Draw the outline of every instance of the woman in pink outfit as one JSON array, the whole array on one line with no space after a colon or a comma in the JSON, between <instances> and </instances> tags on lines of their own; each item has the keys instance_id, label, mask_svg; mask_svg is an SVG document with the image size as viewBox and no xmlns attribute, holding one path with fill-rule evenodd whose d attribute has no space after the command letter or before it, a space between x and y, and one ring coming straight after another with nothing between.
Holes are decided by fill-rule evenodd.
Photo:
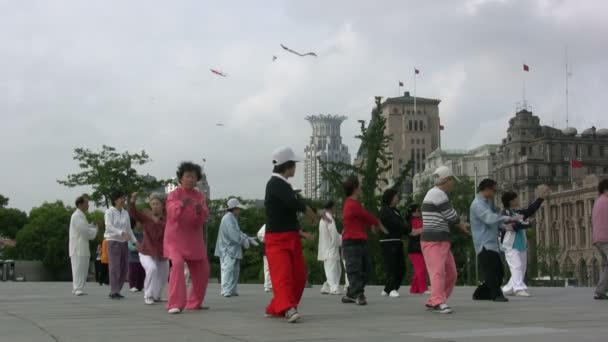
<instances>
[{"instance_id":1,"label":"woman in pink outfit","mask_svg":"<svg viewBox=\"0 0 608 342\"><path fill-rule=\"evenodd\" d=\"M193 310L204 309L202 305L208 284L209 266L204 237L203 224L209 216L205 196L195 188L196 184L202 177L202 171L199 165L189 162L184 162L178 167L177 174L180 186L169 194L166 202L167 220L164 239L164 253L172 262L170 277L167 309L170 314L179 313L185 309ZM184 273L184 263L187 263L191 278L192 286L189 296L187 298L187 288Z\"/></svg>"}]
</instances>

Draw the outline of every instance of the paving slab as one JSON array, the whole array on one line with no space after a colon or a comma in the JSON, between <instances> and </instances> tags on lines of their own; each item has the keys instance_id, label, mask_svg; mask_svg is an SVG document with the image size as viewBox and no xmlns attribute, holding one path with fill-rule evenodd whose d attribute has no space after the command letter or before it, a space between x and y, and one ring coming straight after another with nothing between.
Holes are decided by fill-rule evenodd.
<instances>
[{"instance_id":1,"label":"paving slab","mask_svg":"<svg viewBox=\"0 0 608 342\"><path fill-rule=\"evenodd\" d=\"M0 282L0 342L46 342L121 341L125 342L232 341L437 341L446 342L507 341L555 342L568 341L608 341L608 301L596 301L592 299L593 290L589 288L532 288L533 298L513 298L509 303L477 302L471 300L472 288L458 287L450 301L455 313L443 316L428 311L423 307L426 296L408 295L409 287L402 288L400 299L380 297L381 287L367 287L369 305L364 307L342 304L338 296L320 295L318 286L306 289L300 308L303 318L299 323L290 324L281 319L264 318L264 308L272 296L263 292L261 285L240 285L240 297L224 298L220 296L218 284L210 284L206 303L212 310L187 312L177 315L168 315L163 305L144 305L142 293L123 292L128 298L118 301L107 299L108 287L91 283L87 284L87 296L77 297L71 296L71 283L32 283Z\"/></svg>"}]
</instances>

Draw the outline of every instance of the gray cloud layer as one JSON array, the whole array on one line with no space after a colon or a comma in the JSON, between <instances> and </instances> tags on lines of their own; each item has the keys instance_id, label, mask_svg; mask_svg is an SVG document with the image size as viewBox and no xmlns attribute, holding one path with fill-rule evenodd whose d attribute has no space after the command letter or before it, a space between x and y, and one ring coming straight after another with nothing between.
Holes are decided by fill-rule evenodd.
<instances>
[{"instance_id":1,"label":"gray cloud layer","mask_svg":"<svg viewBox=\"0 0 608 342\"><path fill-rule=\"evenodd\" d=\"M11 205L24 209L58 198L68 201L83 189L65 189L54 181L77 169L71 157L75 146L95 148L105 144L132 151L147 150L155 161L142 170L163 178L172 176L178 161L205 159L214 198L233 194L260 199L269 172L271 150L285 143L302 152L311 132L303 116L321 113L343 114L351 118L343 124L343 136L353 155L356 151L357 119L368 119L374 95L395 96L399 79L412 89L414 65L422 71L417 83L417 95L442 99L440 111L445 129L442 141L445 148L468 148L485 143L499 143L522 92L522 61L530 65L532 71L526 75L527 97L543 123L564 127L564 48L567 43L572 61L571 96L571 122L580 129L590 126L608 127L601 100L608 89L607 5L602 1L499 0L437 1L312 1L229 2L215 1L86 1L0 1L0 107L3 161L0 170L0 192L11 197ZM301 58L281 52L279 42L300 50L316 50L320 58ZM230 77L221 78L209 73L209 67L225 71ZM280 57L272 64L271 55Z\"/></svg>"}]
</instances>

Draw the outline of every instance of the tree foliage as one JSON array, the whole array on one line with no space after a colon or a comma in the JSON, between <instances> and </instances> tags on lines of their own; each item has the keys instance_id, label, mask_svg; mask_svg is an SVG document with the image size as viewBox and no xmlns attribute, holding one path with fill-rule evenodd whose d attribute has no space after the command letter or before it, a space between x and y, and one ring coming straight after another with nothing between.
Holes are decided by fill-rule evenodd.
<instances>
[{"instance_id":1,"label":"tree foliage","mask_svg":"<svg viewBox=\"0 0 608 342\"><path fill-rule=\"evenodd\" d=\"M68 247L70 218L74 209L64 205L60 200L52 203L46 202L39 207L32 209L29 216L29 222L17 234L17 254L20 259L27 260L41 260L45 266L57 280L62 280L69 276L70 269Z\"/></svg>"},{"instance_id":2,"label":"tree foliage","mask_svg":"<svg viewBox=\"0 0 608 342\"><path fill-rule=\"evenodd\" d=\"M28 220L26 213L20 210L13 208L0 208L0 236L1 236L13 239L16 237L18 231L24 227Z\"/></svg>"},{"instance_id":3,"label":"tree foliage","mask_svg":"<svg viewBox=\"0 0 608 342\"><path fill-rule=\"evenodd\" d=\"M159 181L149 176L140 175L135 168L135 166L140 166L152 161L144 150L140 153L130 153L127 151L120 153L113 147L103 145L100 152L93 151L83 148L76 148L74 151L74 160L78 161L81 172L68 175L65 180L58 180L58 183L69 187L86 186L90 186L94 189L91 195L91 200L98 206L104 204L109 208L110 201L109 197L114 190L118 189L130 193L138 190L155 188L164 184L164 181Z\"/></svg>"},{"instance_id":4,"label":"tree foliage","mask_svg":"<svg viewBox=\"0 0 608 342\"><path fill-rule=\"evenodd\" d=\"M3 208L7 206L9 202L9 198L6 197L1 194L0 195L0 208Z\"/></svg>"}]
</instances>

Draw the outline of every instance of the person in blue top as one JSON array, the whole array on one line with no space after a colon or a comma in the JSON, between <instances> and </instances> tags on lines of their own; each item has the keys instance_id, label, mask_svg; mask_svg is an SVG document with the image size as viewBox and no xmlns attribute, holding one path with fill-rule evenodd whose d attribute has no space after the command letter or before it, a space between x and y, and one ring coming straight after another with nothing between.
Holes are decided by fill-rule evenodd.
<instances>
[{"instance_id":1,"label":"person in blue top","mask_svg":"<svg viewBox=\"0 0 608 342\"><path fill-rule=\"evenodd\" d=\"M214 255L220 258L221 278L221 295L227 298L234 296L238 296L237 288L240 272L240 261L243 257L243 248L247 249L252 245L258 245L254 238L248 236L241 231L238 221L241 211L246 208L236 199L234 198L227 201L228 209L221 221Z\"/></svg>"},{"instance_id":2,"label":"person in blue top","mask_svg":"<svg viewBox=\"0 0 608 342\"><path fill-rule=\"evenodd\" d=\"M475 249L484 281L475 291L473 295L473 300L492 300L496 302L506 302L509 300L503 295L501 287L504 275L504 270L499 248L499 232L503 229L513 230L511 224L521 220L521 216L517 215L512 217L499 214L493 204L493 199L496 193L496 181L489 179L483 179L478 186L478 193L472 203L470 209L471 228Z\"/></svg>"},{"instance_id":3,"label":"person in blue top","mask_svg":"<svg viewBox=\"0 0 608 342\"><path fill-rule=\"evenodd\" d=\"M538 189L539 197L531 204L525 208L521 208L517 194L512 191L505 192L501 197L503 208L502 214L508 216L522 215L524 220L513 225L514 231L504 232L501 237L502 248L505 253L505 258L509 267L511 275L509 282L502 288L503 294L508 296L513 295L521 297L531 297L524 282L527 265L527 248L526 229L530 228L531 224L527 221L529 217L533 216L540 207L545 199L550 193L550 189L545 185L541 185Z\"/></svg>"}]
</instances>

